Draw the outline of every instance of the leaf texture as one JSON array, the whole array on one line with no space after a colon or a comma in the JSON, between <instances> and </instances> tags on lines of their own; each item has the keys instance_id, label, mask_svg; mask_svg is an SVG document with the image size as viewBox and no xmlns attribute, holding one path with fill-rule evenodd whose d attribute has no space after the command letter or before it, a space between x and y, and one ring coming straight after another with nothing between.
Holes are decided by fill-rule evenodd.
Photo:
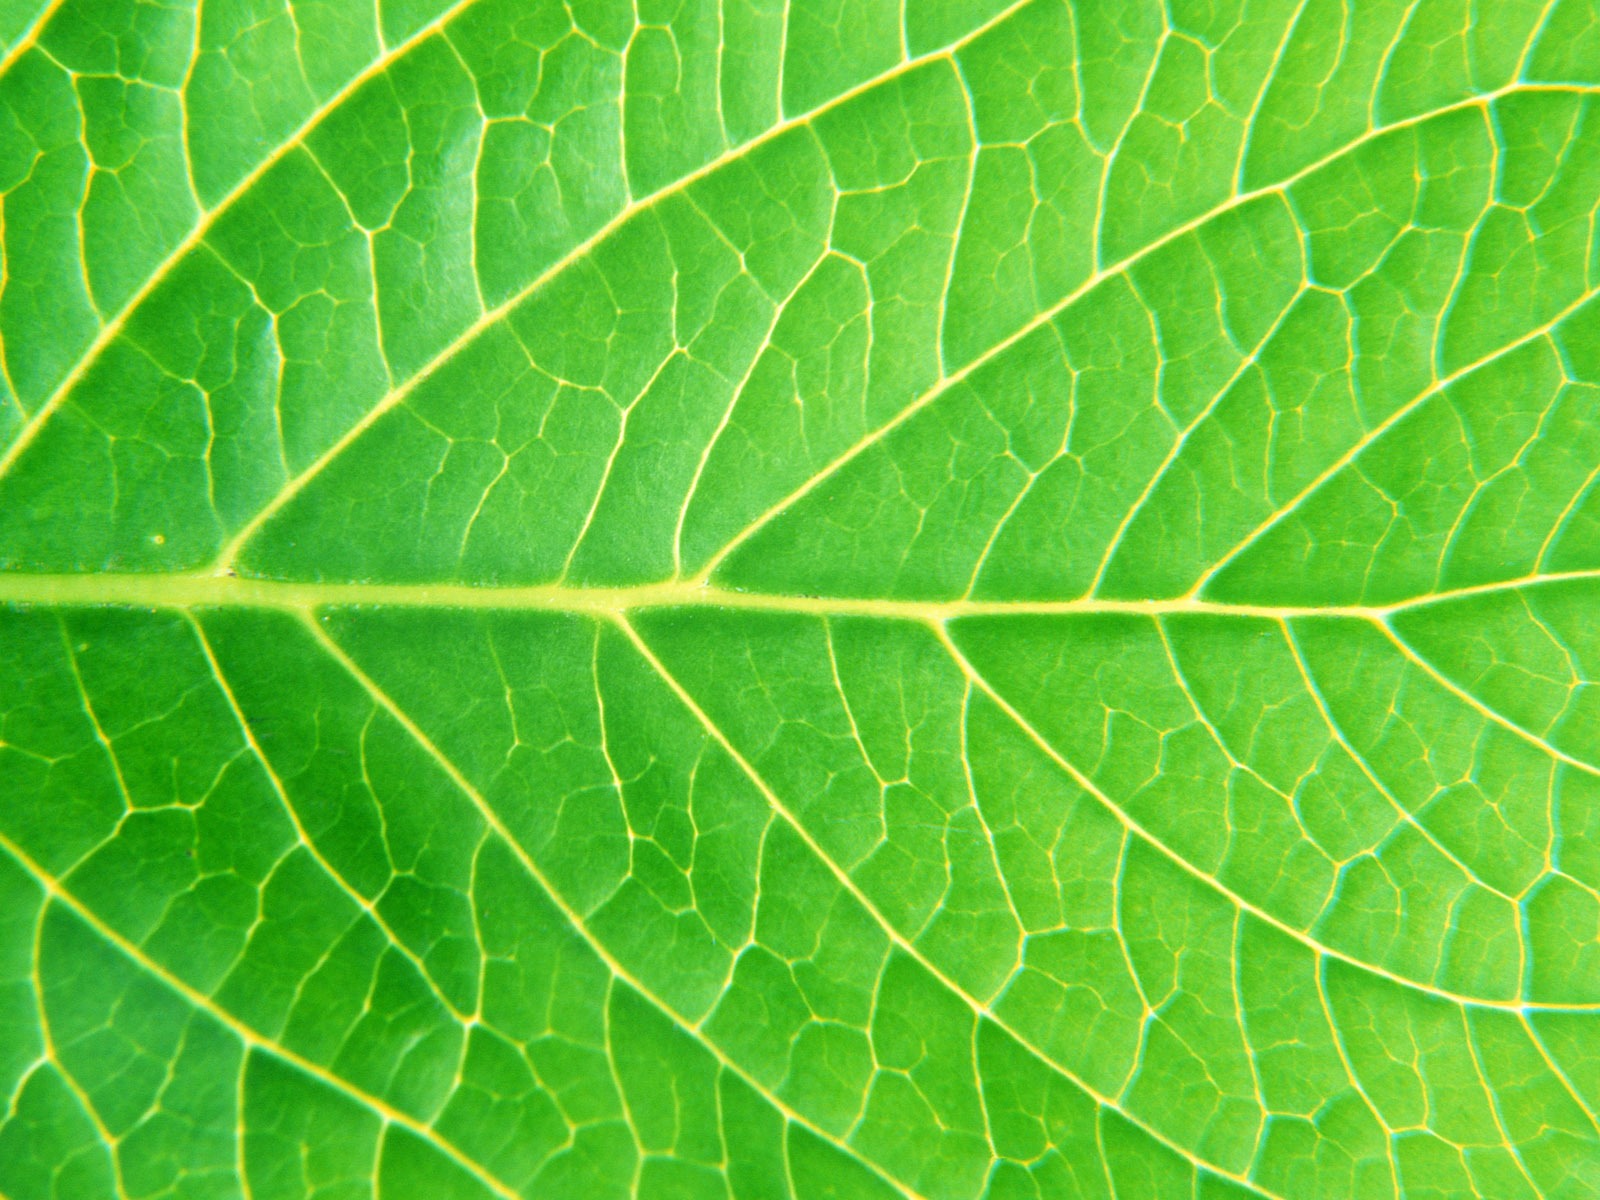
<instances>
[{"instance_id":1,"label":"leaf texture","mask_svg":"<svg viewBox=\"0 0 1600 1200\"><path fill-rule=\"evenodd\" d=\"M11 1200L600 1200L891 1200L1590 1200L1600 1192L1600 18L1595 0L915 0L22 0L0 16L0 1194Z\"/></svg>"}]
</instances>

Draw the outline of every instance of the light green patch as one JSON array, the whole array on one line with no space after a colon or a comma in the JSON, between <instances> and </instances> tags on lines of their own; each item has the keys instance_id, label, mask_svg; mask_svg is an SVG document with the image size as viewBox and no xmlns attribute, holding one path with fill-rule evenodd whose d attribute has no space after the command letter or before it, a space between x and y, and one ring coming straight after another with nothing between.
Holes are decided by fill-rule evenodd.
<instances>
[{"instance_id":1,"label":"light green patch","mask_svg":"<svg viewBox=\"0 0 1600 1200\"><path fill-rule=\"evenodd\" d=\"M29 1200L1592 1200L1600 1183L1600 13L1595 0L203 0L0 0L0 1196Z\"/></svg>"}]
</instances>

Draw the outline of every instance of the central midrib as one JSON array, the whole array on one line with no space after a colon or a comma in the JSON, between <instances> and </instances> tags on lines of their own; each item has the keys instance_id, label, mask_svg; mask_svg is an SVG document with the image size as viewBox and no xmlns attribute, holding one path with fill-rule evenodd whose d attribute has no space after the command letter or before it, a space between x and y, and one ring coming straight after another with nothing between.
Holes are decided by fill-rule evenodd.
<instances>
[{"instance_id":1,"label":"central midrib","mask_svg":"<svg viewBox=\"0 0 1600 1200\"><path fill-rule=\"evenodd\" d=\"M608 617L651 608L693 607L942 622L964 617L1116 614L1152 616L1208 614L1279 620L1328 615L1384 621L1397 612L1435 603L1518 588L1600 578L1598 570L1532 576L1429 594L1387 605L1275 605L1213 602L1193 595L1166 599L1117 599L1094 597L1060 600L910 600L749 592L696 580L678 580L622 587L591 587L560 584L501 586L448 583L379 583L270 580L216 572L36 574L0 571L0 604L39 606L104 606L183 609L236 606L302 610L349 606L572 612Z\"/></svg>"}]
</instances>

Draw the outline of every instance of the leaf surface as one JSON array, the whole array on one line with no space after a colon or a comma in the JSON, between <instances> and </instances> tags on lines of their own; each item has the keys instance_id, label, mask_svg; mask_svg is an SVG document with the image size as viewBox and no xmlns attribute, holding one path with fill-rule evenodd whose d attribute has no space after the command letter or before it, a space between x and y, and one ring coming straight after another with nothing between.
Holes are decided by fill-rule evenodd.
<instances>
[{"instance_id":1,"label":"leaf surface","mask_svg":"<svg viewBox=\"0 0 1600 1200\"><path fill-rule=\"evenodd\" d=\"M1576 1199L1600 1195L1600 16L1592 0L1080 2L336 0L158 5L141 0L0 4L0 1095L0 1193L9 1198L793 1198Z\"/></svg>"}]
</instances>

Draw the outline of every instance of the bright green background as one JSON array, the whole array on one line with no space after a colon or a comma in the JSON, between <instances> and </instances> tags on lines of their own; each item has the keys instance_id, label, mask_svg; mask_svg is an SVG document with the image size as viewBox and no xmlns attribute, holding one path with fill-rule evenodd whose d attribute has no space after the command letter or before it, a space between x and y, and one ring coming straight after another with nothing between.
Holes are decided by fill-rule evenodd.
<instances>
[{"instance_id":1,"label":"bright green background","mask_svg":"<svg viewBox=\"0 0 1600 1200\"><path fill-rule=\"evenodd\" d=\"M1596 0L907 0L52 0L4 0L0 73L0 1192L7 1200L471 1198L1168 1200L1595 1200L1600 1188L1600 19Z\"/></svg>"}]
</instances>

